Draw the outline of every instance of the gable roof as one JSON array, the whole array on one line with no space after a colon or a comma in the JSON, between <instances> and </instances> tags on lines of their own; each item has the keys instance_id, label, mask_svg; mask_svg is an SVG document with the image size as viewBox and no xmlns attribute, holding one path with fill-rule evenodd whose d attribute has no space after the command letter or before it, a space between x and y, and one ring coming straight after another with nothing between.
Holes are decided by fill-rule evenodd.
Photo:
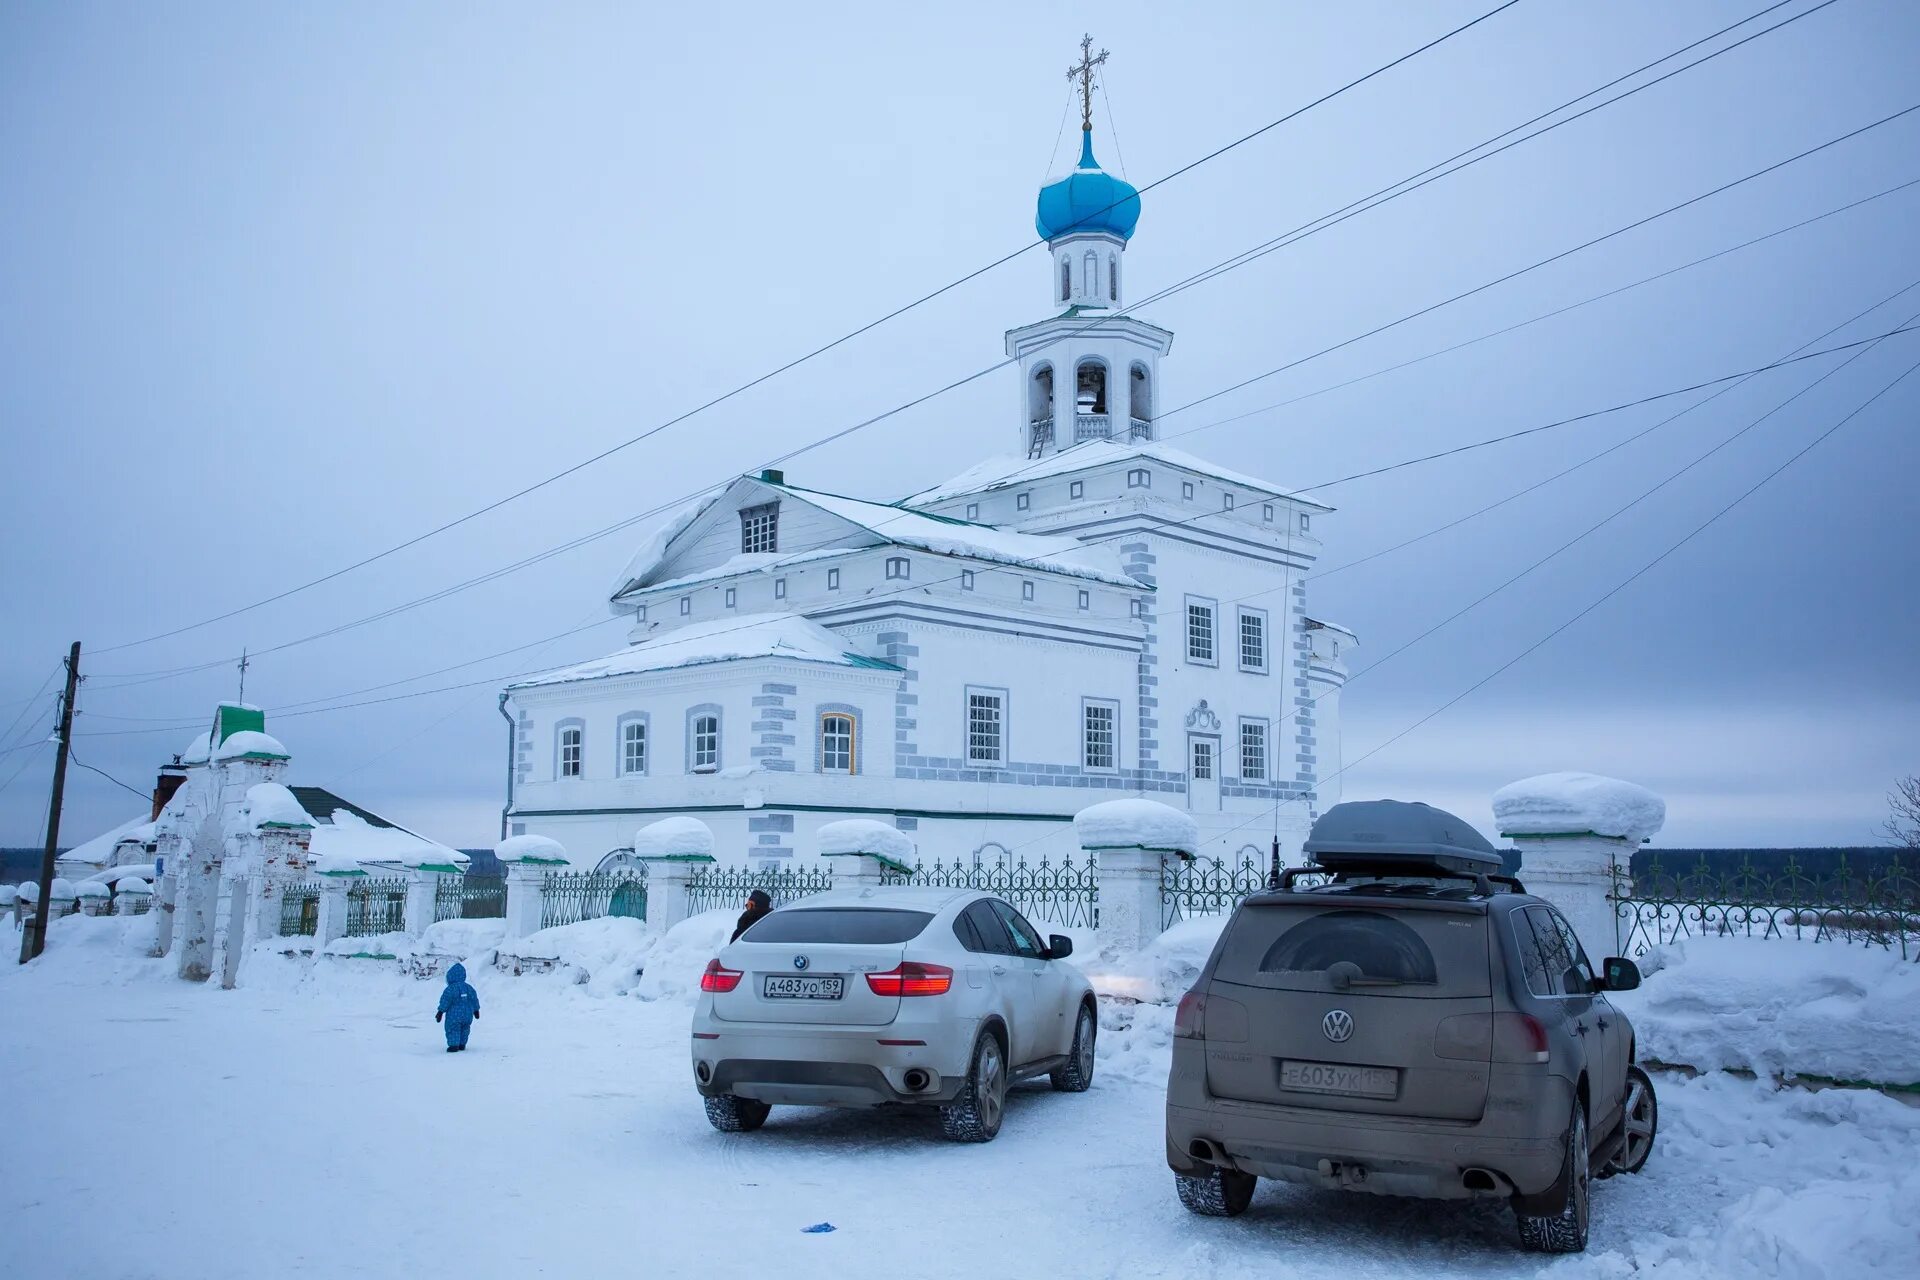
<instances>
[{"instance_id":1,"label":"gable roof","mask_svg":"<svg viewBox=\"0 0 1920 1280\"><path fill-rule=\"evenodd\" d=\"M762 658L776 658L893 672L902 670L894 664L850 651L846 639L796 614L751 614L681 627L605 657L516 681L506 686L509 690L684 668L715 663Z\"/></svg>"},{"instance_id":2,"label":"gable roof","mask_svg":"<svg viewBox=\"0 0 1920 1280\"><path fill-rule=\"evenodd\" d=\"M902 504L918 506L1100 467L1142 460L1171 466L1262 494L1285 499L1322 512L1333 508L1262 480L1218 465L1184 451L1154 442L1121 443L1109 440L1092 440L1079 443L1037 460L1015 454L989 459L939 484L901 499Z\"/></svg>"}]
</instances>

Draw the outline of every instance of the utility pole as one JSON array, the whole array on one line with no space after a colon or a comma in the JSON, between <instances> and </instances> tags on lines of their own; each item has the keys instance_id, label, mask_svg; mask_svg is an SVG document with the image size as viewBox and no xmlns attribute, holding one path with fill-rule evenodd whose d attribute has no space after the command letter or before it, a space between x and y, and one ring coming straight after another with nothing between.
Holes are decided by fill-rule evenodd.
<instances>
[{"instance_id":1,"label":"utility pole","mask_svg":"<svg viewBox=\"0 0 1920 1280\"><path fill-rule=\"evenodd\" d=\"M41 869L37 907L33 927L23 932L20 963L25 963L39 956L43 952L51 905L52 883L55 877L56 853L76 694L79 679L80 641L74 641L66 662L67 674L59 721L58 740L47 829Z\"/></svg>"}]
</instances>

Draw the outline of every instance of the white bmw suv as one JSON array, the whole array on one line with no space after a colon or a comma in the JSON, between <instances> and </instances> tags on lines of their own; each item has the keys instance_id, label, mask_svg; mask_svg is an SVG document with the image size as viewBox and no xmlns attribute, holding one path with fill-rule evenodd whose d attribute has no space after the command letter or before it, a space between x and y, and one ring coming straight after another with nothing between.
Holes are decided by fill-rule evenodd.
<instances>
[{"instance_id":1,"label":"white bmw suv","mask_svg":"<svg viewBox=\"0 0 1920 1280\"><path fill-rule=\"evenodd\" d=\"M692 1067L713 1127L730 1133L758 1129L774 1104L855 1107L901 1104L938 1105L947 1138L986 1142L999 1132L1009 1083L1046 1073L1057 1090L1083 1092L1091 1083L1095 1057L1096 1005L1086 976L1066 961L1071 940L1057 934L1045 941L1013 907L990 894L961 888L875 887L824 893L782 906L758 921L707 965L692 1028Z\"/></svg>"}]
</instances>

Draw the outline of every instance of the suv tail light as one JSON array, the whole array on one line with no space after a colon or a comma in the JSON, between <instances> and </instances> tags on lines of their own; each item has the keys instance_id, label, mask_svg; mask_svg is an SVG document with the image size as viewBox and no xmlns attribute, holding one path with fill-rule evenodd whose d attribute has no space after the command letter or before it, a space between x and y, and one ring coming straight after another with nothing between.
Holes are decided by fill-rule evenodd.
<instances>
[{"instance_id":1,"label":"suv tail light","mask_svg":"<svg viewBox=\"0 0 1920 1280\"><path fill-rule=\"evenodd\" d=\"M1204 1021L1206 997L1196 990L1191 990L1182 997L1177 1008L1173 1036L1180 1038L1204 1039Z\"/></svg>"},{"instance_id":2,"label":"suv tail light","mask_svg":"<svg viewBox=\"0 0 1920 1280\"><path fill-rule=\"evenodd\" d=\"M894 997L933 996L947 993L952 986L953 970L947 966L906 961L889 971L865 974L866 982L875 994Z\"/></svg>"},{"instance_id":3,"label":"suv tail light","mask_svg":"<svg viewBox=\"0 0 1920 1280\"><path fill-rule=\"evenodd\" d=\"M1550 1057L1548 1037L1544 1025L1531 1015L1514 1012L1458 1015L1444 1019L1436 1029L1434 1053L1439 1057L1452 1059L1537 1064L1547 1063Z\"/></svg>"},{"instance_id":4,"label":"suv tail light","mask_svg":"<svg viewBox=\"0 0 1920 1280\"><path fill-rule=\"evenodd\" d=\"M733 991L738 985L744 975L742 971L737 971L724 967L716 957L709 962L701 977L700 988L702 992L713 993L725 993Z\"/></svg>"}]
</instances>

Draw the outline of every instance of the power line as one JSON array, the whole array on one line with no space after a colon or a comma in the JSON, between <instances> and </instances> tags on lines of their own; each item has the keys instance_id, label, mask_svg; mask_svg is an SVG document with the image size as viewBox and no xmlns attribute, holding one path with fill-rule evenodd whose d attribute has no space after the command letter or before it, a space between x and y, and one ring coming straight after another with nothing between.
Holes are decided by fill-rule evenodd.
<instances>
[{"instance_id":1,"label":"power line","mask_svg":"<svg viewBox=\"0 0 1920 1280\"><path fill-rule=\"evenodd\" d=\"M98 775L145 801L151 802L153 796L125 783L108 773L79 759L77 755L70 752L70 758L72 762L80 767Z\"/></svg>"},{"instance_id":2,"label":"power line","mask_svg":"<svg viewBox=\"0 0 1920 1280\"><path fill-rule=\"evenodd\" d=\"M345 575L457 527L585 469L836 348L1024 254L1044 241L1036 239L812 350L661 423L528 486L359 561L247 605L164 632L99 650L109 652L143 645L238 616ZM1140 195L1172 181L1441 44L1517 4L1520 0L1507 1L1401 56L1137 189Z\"/></svg>"}]
</instances>

